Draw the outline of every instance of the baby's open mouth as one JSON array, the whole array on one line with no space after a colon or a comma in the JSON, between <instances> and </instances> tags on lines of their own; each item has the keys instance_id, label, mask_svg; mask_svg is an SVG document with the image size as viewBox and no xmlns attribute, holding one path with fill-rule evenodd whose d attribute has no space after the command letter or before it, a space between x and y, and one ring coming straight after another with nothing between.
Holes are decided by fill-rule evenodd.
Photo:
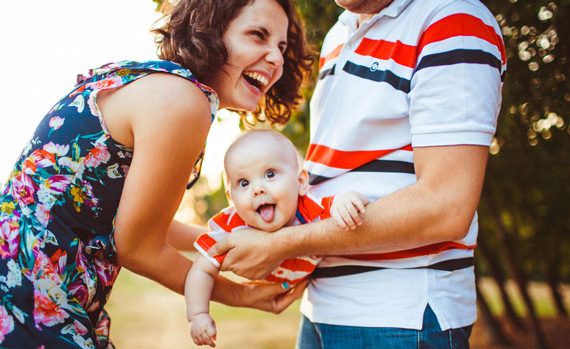
<instances>
[{"instance_id":1,"label":"baby's open mouth","mask_svg":"<svg viewBox=\"0 0 570 349\"><path fill-rule=\"evenodd\" d=\"M256 212L260 215L264 222L268 223L272 222L275 216L275 204L262 204L257 208Z\"/></svg>"}]
</instances>

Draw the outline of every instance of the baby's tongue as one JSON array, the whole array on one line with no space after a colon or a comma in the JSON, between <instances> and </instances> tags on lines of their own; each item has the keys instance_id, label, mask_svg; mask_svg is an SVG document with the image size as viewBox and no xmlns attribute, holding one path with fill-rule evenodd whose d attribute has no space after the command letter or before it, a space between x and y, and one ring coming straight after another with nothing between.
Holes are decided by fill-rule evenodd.
<instances>
[{"instance_id":1,"label":"baby's tongue","mask_svg":"<svg viewBox=\"0 0 570 349\"><path fill-rule=\"evenodd\" d=\"M275 205L271 205L267 204L266 205L262 205L259 210L261 216L264 221L268 223L273 221L275 213Z\"/></svg>"}]
</instances>

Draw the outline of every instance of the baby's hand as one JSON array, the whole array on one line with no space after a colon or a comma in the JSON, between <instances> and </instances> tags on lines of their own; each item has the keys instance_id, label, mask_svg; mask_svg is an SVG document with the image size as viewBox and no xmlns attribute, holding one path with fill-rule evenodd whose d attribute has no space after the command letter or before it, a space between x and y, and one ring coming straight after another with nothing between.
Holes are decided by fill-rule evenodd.
<instances>
[{"instance_id":1,"label":"baby's hand","mask_svg":"<svg viewBox=\"0 0 570 349\"><path fill-rule=\"evenodd\" d=\"M193 340L196 345L208 345L211 347L215 347L216 333L216 328L214 320L206 313L195 315L191 323L191 335Z\"/></svg>"},{"instance_id":2,"label":"baby's hand","mask_svg":"<svg viewBox=\"0 0 570 349\"><path fill-rule=\"evenodd\" d=\"M347 192L335 196L331 209L331 215L338 226L346 230L350 230L354 229L358 226L362 225L365 207L369 202L367 197L357 192Z\"/></svg>"}]
</instances>

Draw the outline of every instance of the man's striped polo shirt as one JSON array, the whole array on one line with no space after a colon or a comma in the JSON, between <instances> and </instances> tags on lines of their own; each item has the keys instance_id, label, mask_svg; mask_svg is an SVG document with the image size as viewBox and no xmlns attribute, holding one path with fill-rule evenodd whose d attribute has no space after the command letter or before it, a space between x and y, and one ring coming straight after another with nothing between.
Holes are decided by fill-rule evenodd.
<instances>
[{"instance_id":1,"label":"man's striped polo shirt","mask_svg":"<svg viewBox=\"0 0 570 349\"><path fill-rule=\"evenodd\" d=\"M357 28L357 16L345 11L325 37L321 53L319 78L311 103L311 140L305 161L313 191L318 196L330 195L349 190L359 191L375 200L416 183L412 148L466 144L489 146L493 138L501 99L501 88L506 66L505 51L499 28L492 14L478 0L394 0L390 5ZM313 321L340 325L421 328L423 310L429 301L443 329L462 327L475 321L475 293L473 285L473 267L452 272L442 272L426 269L400 270L386 270L328 279L318 279L312 283L301 310ZM363 265L396 268L414 268L473 256L478 229L476 214L464 240L446 242L409 250L390 253L325 258L319 266ZM441 282L443 273L452 275Z\"/></svg>"}]
</instances>

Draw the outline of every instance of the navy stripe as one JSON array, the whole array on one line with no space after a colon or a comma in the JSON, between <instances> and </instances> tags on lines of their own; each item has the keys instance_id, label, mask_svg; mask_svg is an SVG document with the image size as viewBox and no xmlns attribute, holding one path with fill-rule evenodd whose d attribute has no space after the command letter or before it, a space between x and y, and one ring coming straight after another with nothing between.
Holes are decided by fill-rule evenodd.
<instances>
[{"instance_id":1,"label":"navy stripe","mask_svg":"<svg viewBox=\"0 0 570 349\"><path fill-rule=\"evenodd\" d=\"M471 257L457 259L447 260L430 265L410 268L386 267L381 267L357 265L346 265L331 267L320 267L314 270L310 277L314 279L319 278L326 278L335 277L358 274L377 270L394 269L430 269L450 272L467 268L474 266L474 258Z\"/></svg>"},{"instance_id":2,"label":"navy stripe","mask_svg":"<svg viewBox=\"0 0 570 349\"><path fill-rule=\"evenodd\" d=\"M365 66L358 65L349 61L348 60L343 69L345 71L350 74L358 76L362 78L374 81L381 82L385 82L389 84L396 89L408 93L410 90L410 80L405 79L399 76L388 70L376 70L372 68Z\"/></svg>"},{"instance_id":3,"label":"navy stripe","mask_svg":"<svg viewBox=\"0 0 570 349\"><path fill-rule=\"evenodd\" d=\"M307 222L298 209L296 212L296 217L301 224L306 224Z\"/></svg>"},{"instance_id":4,"label":"navy stripe","mask_svg":"<svg viewBox=\"0 0 570 349\"><path fill-rule=\"evenodd\" d=\"M315 185L326 181L332 178L329 177L326 177L313 174L309 173L309 184L311 185Z\"/></svg>"},{"instance_id":5,"label":"navy stripe","mask_svg":"<svg viewBox=\"0 0 570 349\"><path fill-rule=\"evenodd\" d=\"M459 50L455 50L429 55L423 57L417 66L416 71L429 67L449 65L465 63L484 64L488 65L497 69L501 72L501 61L491 54L485 51L477 50L457 49Z\"/></svg>"},{"instance_id":6,"label":"navy stripe","mask_svg":"<svg viewBox=\"0 0 570 349\"><path fill-rule=\"evenodd\" d=\"M353 172L383 172L400 173L415 174L414 164L410 162L387 160L374 160L350 171Z\"/></svg>"},{"instance_id":7,"label":"navy stripe","mask_svg":"<svg viewBox=\"0 0 570 349\"><path fill-rule=\"evenodd\" d=\"M402 161L386 160L374 160L372 161L352 170L347 172L375 172L392 173L396 173L415 174L414 164L409 162ZM309 173L309 184L314 185L324 182L332 178L329 177L321 176Z\"/></svg>"},{"instance_id":8,"label":"navy stripe","mask_svg":"<svg viewBox=\"0 0 570 349\"><path fill-rule=\"evenodd\" d=\"M318 74L318 79L321 80L328 76L329 75L334 75L335 71L335 66L337 65L333 65L331 68L323 70Z\"/></svg>"}]
</instances>

